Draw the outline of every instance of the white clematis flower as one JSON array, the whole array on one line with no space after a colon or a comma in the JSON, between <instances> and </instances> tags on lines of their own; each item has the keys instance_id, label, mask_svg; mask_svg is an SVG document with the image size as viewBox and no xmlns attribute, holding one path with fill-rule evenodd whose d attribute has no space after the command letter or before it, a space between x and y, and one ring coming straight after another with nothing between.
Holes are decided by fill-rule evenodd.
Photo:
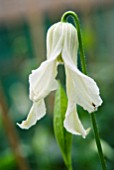
<instances>
[{"instance_id":1,"label":"white clematis flower","mask_svg":"<svg viewBox=\"0 0 114 170\"><path fill-rule=\"evenodd\" d=\"M35 70L33 70L29 77L30 89L30 98L33 102L33 105L27 118L28 119L24 121L20 124L18 124L21 128L26 129L30 128L33 125L46 114L46 110L45 106L44 99L50 92L56 90L57 88L57 80L56 82L57 68L58 64L63 63L65 67L66 77L66 85L68 100L68 104L66 112L66 114L64 122L64 127L65 127L67 131L71 132L73 134L81 135L85 138L89 130L85 130L78 116L76 109L76 104L80 105L81 106L90 113L96 110L102 103L102 101L99 95L99 90L94 80L80 72L77 67L77 63L78 41L77 32L75 28L72 24L68 23L59 22L50 27L48 31L47 36L47 60L43 62L39 68Z\"/></svg>"}]
</instances>

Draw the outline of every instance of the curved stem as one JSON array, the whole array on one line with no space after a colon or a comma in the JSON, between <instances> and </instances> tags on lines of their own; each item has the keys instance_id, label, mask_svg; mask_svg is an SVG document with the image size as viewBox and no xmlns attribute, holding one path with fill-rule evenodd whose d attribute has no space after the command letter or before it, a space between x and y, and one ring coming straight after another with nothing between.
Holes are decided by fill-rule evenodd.
<instances>
[{"instance_id":1,"label":"curved stem","mask_svg":"<svg viewBox=\"0 0 114 170\"><path fill-rule=\"evenodd\" d=\"M69 12L64 13L61 19L61 22L67 22L67 18L68 16L72 16L74 20L77 30L78 36L79 45L80 55L82 68L82 72L87 75L87 71L85 59L84 54L83 46L82 42L81 33L79 21L78 17L76 13L72 11L67 11ZM94 134L95 138L98 151L99 157L101 162L102 168L102 170L107 170L106 165L104 158L104 157L101 145L99 134L97 125L95 115L93 112L91 115L90 113L93 128L94 132Z\"/></svg>"}]
</instances>

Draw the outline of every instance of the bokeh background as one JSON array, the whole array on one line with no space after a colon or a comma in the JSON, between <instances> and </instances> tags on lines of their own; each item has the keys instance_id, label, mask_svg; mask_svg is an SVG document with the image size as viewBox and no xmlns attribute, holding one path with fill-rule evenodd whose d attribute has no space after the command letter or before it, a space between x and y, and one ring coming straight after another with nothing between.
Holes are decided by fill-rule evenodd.
<instances>
[{"instance_id":1,"label":"bokeh background","mask_svg":"<svg viewBox=\"0 0 114 170\"><path fill-rule=\"evenodd\" d=\"M87 65L88 70L88 74L96 80L100 88L101 95L103 100L103 104L96 113L97 120L104 153L106 159L108 170L114 170L114 1L112 0L79 0L75 1L71 0L19 0L0 0L0 170L66 170L58 145L56 143L53 130L53 113L54 93L52 93L46 98L47 110L47 115L33 127L29 130L22 130L15 124L26 118L27 115L32 104L29 98L29 91L28 76L31 72L31 70L37 68L46 57L46 33L48 28L54 23L59 21L63 13L68 10L73 10L79 15L83 38L83 42L84 46ZM77 136L73 136L72 157L74 170L101 170L101 168L98 155L96 150L93 132L92 130L85 140ZM91 123L89 114L79 107L78 108L80 117L85 127L91 127ZM63 68L60 68L61 76L61 80L65 79L63 72ZM73 22L70 18L68 22Z\"/></svg>"}]
</instances>

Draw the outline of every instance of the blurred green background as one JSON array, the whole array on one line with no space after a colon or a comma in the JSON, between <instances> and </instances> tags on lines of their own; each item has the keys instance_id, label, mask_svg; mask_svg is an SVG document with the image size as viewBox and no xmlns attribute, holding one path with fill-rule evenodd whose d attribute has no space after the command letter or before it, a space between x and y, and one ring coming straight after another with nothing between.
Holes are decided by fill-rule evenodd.
<instances>
[{"instance_id":1,"label":"blurred green background","mask_svg":"<svg viewBox=\"0 0 114 170\"><path fill-rule=\"evenodd\" d=\"M66 170L60 151L56 143L53 130L53 107L54 93L52 93L46 98L47 110L47 115L42 120L37 123L37 125L26 131L19 128L16 124L26 118L32 103L29 99L29 91L28 76L31 72L31 70L37 68L46 57L46 33L48 28L54 23L59 21L63 13L68 10L73 10L79 15L82 32L88 71L89 76L95 79L100 88L101 95L103 100L103 104L96 113L97 120L104 153L106 160L108 170L114 170L114 0L108 0L101 1L83 0L78 1L68 0L55 1L49 0L45 1L35 0L31 1L27 0L19 1L15 0L5 1L0 0L0 170ZM76 136L73 137L72 156L74 170L101 170L99 159L95 145L93 132L92 129L86 139ZM85 112L82 108L78 107L80 118L86 128L91 126L89 114ZM61 79L64 80L63 68L61 68ZM68 22L73 22L70 18Z\"/></svg>"}]
</instances>

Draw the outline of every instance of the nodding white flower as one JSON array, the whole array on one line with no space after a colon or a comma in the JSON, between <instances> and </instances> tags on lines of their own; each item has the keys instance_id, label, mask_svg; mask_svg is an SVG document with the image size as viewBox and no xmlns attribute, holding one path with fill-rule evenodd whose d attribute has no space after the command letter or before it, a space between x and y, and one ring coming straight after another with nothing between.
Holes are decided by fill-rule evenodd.
<instances>
[{"instance_id":1,"label":"nodding white flower","mask_svg":"<svg viewBox=\"0 0 114 170\"><path fill-rule=\"evenodd\" d=\"M73 134L81 135L85 138L89 130L85 130L78 116L76 109L76 104L77 104L81 106L90 113L95 111L102 103L102 101L99 95L99 89L97 85L93 79L85 75L82 72L81 73L77 67L77 62L78 42L77 31L73 25L69 23L68 23L59 22L50 27L47 34L47 60L42 63L40 67L35 70L33 70L29 77L30 89L30 98L33 102L33 105L27 118L28 119L24 121L20 124L18 124L21 128L26 129L27 129L34 125L40 119L46 114L46 106L45 108L44 98L52 91L56 90L58 86L56 78L57 72L57 68L58 64L63 63L65 67L66 79L66 88L68 99L68 104L65 116L64 125L67 131L71 132Z\"/></svg>"}]
</instances>

